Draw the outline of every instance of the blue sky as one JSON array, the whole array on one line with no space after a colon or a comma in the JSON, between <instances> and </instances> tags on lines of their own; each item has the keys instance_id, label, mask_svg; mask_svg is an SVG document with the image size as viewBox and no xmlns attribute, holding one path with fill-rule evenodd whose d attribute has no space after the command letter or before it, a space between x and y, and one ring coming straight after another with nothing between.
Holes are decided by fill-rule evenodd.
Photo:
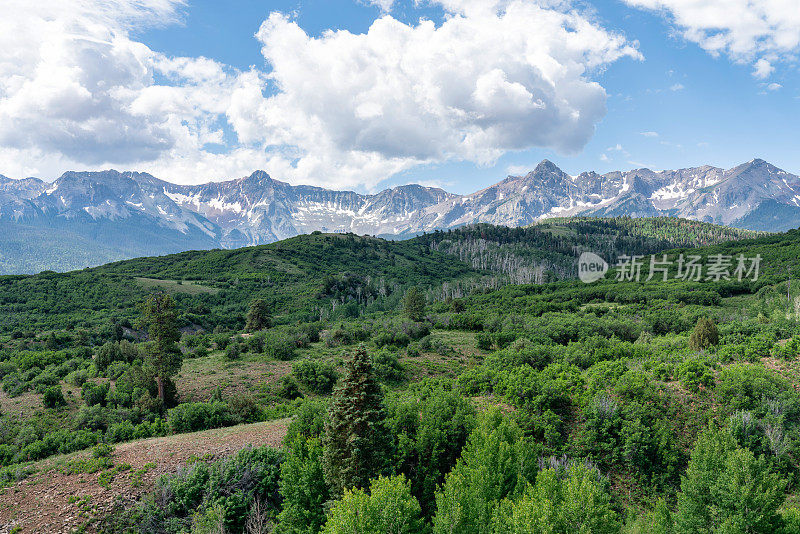
<instances>
[{"instance_id":1,"label":"blue sky","mask_svg":"<svg viewBox=\"0 0 800 534\"><path fill-rule=\"evenodd\" d=\"M276 179L366 191L398 184L416 182L438 185L462 194L490 185L511 173L523 173L546 157L573 175L585 170L605 171L643 167L666 169L709 164L727 168L759 156L791 172L800 173L797 129L800 104L796 47L791 39L800 32L793 22L774 22L776 0L763 0L765 28L761 41L748 43L740 27L709 28L701 21L694 26L692 8L680 0L596 0L558 4L554 11L579 13L583 21L624 41L597 51L591 43L584 45L605 58L574 79L601 86L606 97L592 93L575 106L596 118L581 126L570 126L569 140L527 126L514 109L489 117L494 125L521 132L508 138L491 133L485 147L439 139L434 131L423 143L438 145L429 152L424 146L404 152L402 146L413 143L414 127L403 123L386 131L378 123L349 122L348 109L335 118L322 117L327 129L319 137L307 138L283 124L285 134L269 134L278 120L268 115L284 105L293 122L307 120L309 131L320 112L303 108L302 102L318 94L328 99L323 114L347 97L348 86L336 87L337 95L328 95L324 79L309 93L303 86L280 102L255 104L238 114L230 112L239 96L215 110L213 93L250 85L250 101L296 90L286 84L302 84L303 71L291 72L292 54L328 53L320 46L327 30L346 30L357 37L367 33L379 17L392 17L400 26L386 38L386 47L397 46L392 38L428 19L438 26L455 15L495 24L501 14L451 6L470 0L447 0L419 6L411 2L383 2L388 11L364 1L343 0L229 1L189 0L184 6L171 0L146 0L158 5L151 12L128 19L104 18L111 35L123 35L128 42L146 46L156 67L150 84L187 90L180 98L181 105L163 106L150 90L119 107L148 110L106 120L127 132L143 122L148 135L124 136L111 148L101 135L87 136L80 150L74 149L75 128L84 134L90 121L78 118L64 124L66 143L44 138L0 140L0 173L12 176L26 171L51 179L71 167L100 168L111 165L152 172L165 180L193 182L233 178L264 166ZM189 58L185 63L194 65L208 57L219 71L198 82L186 66L159 67L176 58ZM733 44L718 51L688 33L695 30L726 33ZM297 27L307 35L303 44L276 47L269 59L261 51L274 40L288 39ZM282 87L268 77L276 61L286 62ZM374 128L379 141L364 140L351 130L365 127ZM259 28L274 12L285 15L269 32ZM507 81L529 79L514 65L505 69ZM791 38L779 47L766 44L771 32ZM759 58L769 59L769 75L753 73ZM303 161L318 146L328 146L326 156ZM508 65L507 50L498 47L497 64ZM564 127L558 119L546 120L541 129ZM5 97L11 102L11 89L0 87L0 111ZM407 137L392 140L393 132L405 128ZM482 70L492 70L492 56L486 56ZM331 53L350 48L341 39ZM42 164L18 164L26 155ZM171 117L170 124L154 122L158 115ZM463 125L448 118L438 126ZM467 124L464 128L485 128L480 121ZM22 112L12 118L25 127ZM267 117L260 122L252 118L260 113ZM125 146L139 147L126 154ZM538 2L548 10L553 3ZM555 105L545 97L544 107Z\"/></svg>"}]
</instances>

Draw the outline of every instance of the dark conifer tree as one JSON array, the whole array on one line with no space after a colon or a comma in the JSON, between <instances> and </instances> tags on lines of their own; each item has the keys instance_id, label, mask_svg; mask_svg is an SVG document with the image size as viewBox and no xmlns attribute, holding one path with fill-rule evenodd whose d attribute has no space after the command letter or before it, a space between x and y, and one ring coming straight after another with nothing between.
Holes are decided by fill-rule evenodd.
<instances>
[{"instance_id":1,"label":"dark conifer tree","mask_svg":"<svg viewBox=\"0 0 800 534\"><path fill-rule=\"evenodd\" d=\"M270 327L272 322L268 304L264 299L256 299L251 303L246 319L246 330L251 332L265 329Z\"/></svg>"},{"instance_id":2,"label":"dark conifer tree","mask_svg":"<svg viewBox=\"0 0 800 534\"><path fill-rule=\"evenodd\" d=\"M701 317L698 321L695 328L690 337L689 342L690 349L697 351L704 350L714 345L718 344L719 337L718 330L713 321L707 318Z\"/></svg>"},{"instance_id":3,"label":"dark conifer tree","mask_svg":"<svg viewBox=\"0 0 800 534\"><path fill-rule=\"evenodd\" d=\"M158 388L158 397L163 404L166 399L166 390L167 384L172 376L178 373L182 364L182 354L176 344L180 339L180 332L177 325L177 316L172 298L166 294L161 293L150 296L141 306L140 327L146 329L150 340L146 346L146 362L153 370Z\"/></svg>"},{"instance_id":4,"label":"dark conifer tree","mask_svg":"<svg viewBox=\"0 0 800 534\"><path fill-rule=\"evenodd\" d=\"M370 358L365 348L361 345L347 364L346 374L333 397L325 430L324 451L324 467L325 477L332 494L338 497L345 490L355 487L364 488L369 486L369 480L382 474L390 454L391 440L385 425L385 413L382 391L374 373Z\"/></svg>"},{"instance_id":5,"label":"dark conifer tree","mask_svg":"<svg viewBox=\"0 0 800 534\"><path fill-rule=\"evenodd\" d=\"M403 300L404 311L407 316L414 321L422 321L425 316L425 307L426 303L424 294L418 289L415 287L411 287L406 293Z\"/></svg>"}]
</instances>

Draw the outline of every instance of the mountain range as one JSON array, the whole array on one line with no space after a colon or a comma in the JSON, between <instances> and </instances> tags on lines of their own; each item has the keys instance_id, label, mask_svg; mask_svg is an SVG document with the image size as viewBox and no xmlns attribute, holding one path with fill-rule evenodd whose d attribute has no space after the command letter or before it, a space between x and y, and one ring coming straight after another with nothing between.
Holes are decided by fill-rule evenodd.
<instances>
[{"instance_id":1,"label":"mountain range","mask_svg":"<svg viewBox=\"0 0 800 534\"><path fill-rule=\"evenodd\" d=\"M45 270L69 270L142 255L158 255L193 249L230 248L268 243L312 231L349 232L392 238L409 237L438 229L448 229L481 222L507 226L526 226L551 217L580 216L678 217L753 230L782 231L800 226L800 177L780 169L763 160L756 159L728 170L709 166L667 171L640 169L599 174L590 171L572 177L546 159L525 176L509 176L499 183L469 195L456 195L437 188L407 185L369 194L293 185L276 180L261 170L240 179L192 186L172 184L145 173L109 171L95 172L67 172L51 183L34 178L15 180L0 176L0 273L24 273Z\"/></svg>"}]
</instances>

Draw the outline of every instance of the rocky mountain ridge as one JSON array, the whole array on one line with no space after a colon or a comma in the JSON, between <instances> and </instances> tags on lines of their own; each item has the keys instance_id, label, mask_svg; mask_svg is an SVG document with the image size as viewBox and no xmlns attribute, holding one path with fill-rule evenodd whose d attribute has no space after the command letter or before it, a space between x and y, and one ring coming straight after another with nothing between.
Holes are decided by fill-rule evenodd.
<instances>
[{"instance_id":1,"label":"rocky mountain ridge","mask_svg":"<svg viewBox=\"0 0 800 534\"><path fill-rule=\"evenodd\" d=\"M0 239L0 272L10 272L5 263L14 263L14 254L37 255L37 243L31 243L30 235L64 235L61 245L68 251L73 235L85 253L88 242L105 251L99 261L196 249L229 248L268 243L312 231L357 233L399 238L476 223L523 227L547 218L570 216L673 216L756 230L781 231L800 226L800 178L758 158L728 170L710 166L662 171L639 169L598 174L590 171L572 177L546 159L525 176L509 176L497 184L469 195L456 195L437 188L409 184L370 194L293 185L274 179L261 170L240 179L192 186L172 184L145 173L109 171L97 172L67 172L51 184L35 178L15 180L0 175L0 222L8 237Z\"/></svg>"}]
</instances>

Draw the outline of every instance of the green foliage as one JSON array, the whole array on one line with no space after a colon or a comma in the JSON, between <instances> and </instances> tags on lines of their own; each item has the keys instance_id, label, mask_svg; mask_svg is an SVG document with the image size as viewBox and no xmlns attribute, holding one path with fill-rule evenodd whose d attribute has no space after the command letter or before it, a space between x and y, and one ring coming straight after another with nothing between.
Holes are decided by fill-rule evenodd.
<instances>
[{"instance_id":1,"label":"green foliage","mask_svg":"<svg viewBox=\"0 0 800 534\"><path fill-rule=\"evenodd\" d=\"M395 383L403 380L405 376L406 372L398 357L397 352L386 349L382 349L372 354L372 365L376 376L383 382Z\"/></svg>"},{"instance_id":2,"label":"green foliage","mask_svg":"<svg viewBox=\"0 0 800 534\"><path fill-rule=\"evenodd\" d=\"M713 370L707 361L697 358L692 358L683 361L677 367L675 374L685 388L691 391L697 392L702 388L708 388L714 385L714 375Z\"/></svg>"},{"instance_id":3,"label":"green foliage","mask_svg":"<svg viewBox=\"0 0 800 534\"><path fill-rule=\"evenodd\" d=\"M296 350L297 346L295 341L283 332L268 332L264 338L264 354L277 360L286 361L293 359L296 354Z\"/></svg>"},{"instance_id":4,"label":"green foliage","mask_svg":"<svg viewBox=\"0 0 800 534\"><path fill-rule=\"evenodd\" d=\"M324 443L325 448L324 461L325 478L333 495L341 495L346 489L366 487L370 479L382 473L386 468L390 453L389 448L391 441L386 429L382 390L376 379L369 355L362 345L356 350L346 366L346 373L335 393L331 403L328 419L326 423Z\"/></svg>"},{"instance_id":5,"label":"green foliage","mask_svg":"<svg viewBox=\"0 0 800 534\"><path fill-rule=\"evenodd\" d=\"M300 390L300 386L297 380L294 376L289 375L281 378L275 390L275 394L280 397L290 400L293 400L304 396Z\"/></svg>"},{"instance_id":6,"label":"green foliage","mask_svg":"<svg viewBox=\"0 0 800 534\"><path fill-rule=\"evenodd\" d=\"M297 410L295 416L289 426L285 440L285 443L290 444L297 440L307 440L313 438L320 438L323 434L325 430L325 420L327 413L327 406L324 401L316 399L305 399Z\"/></svg>"},{"instance_id":7,"label":"green foliage","mask_svg":"<svg viewBox=\"0 0 800 534\"><path fill-rule=\"evenodd\" d=\"M263 299L254 299L251 303L247 314L245 328L248 331L252 332L262 330L270 327L272 323L272 319L268 302Z\"/></svg>"},{"instance_id":8,"label":"green foliage","mask_svg":"<svg viewBox=\"0 0 800 534\"><path fill-rule=\"evenodd\" d=\"M403 306L404 312L412 321L422 321L425 316L425 308L426 304L425 299L425 295L416 287L412 287L406 291L403 300Z\"/></svg>"},{"instance_id":9,"label":"green foliage","mask_svg":"<svg viewBox=\"0 0 800 534\"><path fill-rule=\"evenodd\" d=\"M279 482L283 455L278 451L265 447L243 449L232 457L208 463L199 460L175 474L162 476L158 481L156 489L135 508L129 512L107 518L101 532L127 532L132 531L178 533L188 532L194 521L200 520L205 526L216 523L232 534L244 533L248 513L256 501L267 517L275 518L280 508Z\"/></svg>"},{"instance_id":10,"label":"green foliage","mask_svg":"<svg viewBox=\"0 0 800 534\"><path fill-rule=\"evenodd\" d=\"M698 320L698 321L689 339L689 345L692 350L699 351L707 349L718 344L719 335L717 327L711 319L703 317Z\"/></svg>"},{"instance_id":11,"label":"green foliage","mask_svg":"<svg viewBox=\"0 0 800 534\"><path fill-rule=\"evenodd\" d=\"M775 349L776 356L781 359L787 361L793 361L797 359L800 354L800 336L794 336L783 344L778 344Z\"/></svg>"},{"instance_id":12,"label":"green foliage","mask_svg":"<svg viewBox=\"0 0 800 534\"><path fill-rule=\"evenodd\" d=\"M305 439L299 435L290 445L286 458L281 468L280 493L283 500L282 509L278 517L277 534L317 534L325 521L324 505L329 498L328 490L325 483L322 465L323 448L317 438Z\"/></svg>"},{"instance_id":13,"label":"green foliage","mask_svg":"<svg viewBox=\"0 0 800 534\"><path fill-rule=\"evenodd\" d=\"M759 365L738 364L727 367L721 370L719 382L716 388L716 393L721 404L731 411L740 410L756 410L761 407L763 399L777 398L781 393L788 391L790 387L784 379L772 371Z\"/></svg>"},{"instance_id":14,"label":"green foliage","mask_svg":"<svg viewBox=\"0 0 800 534\"><path fill-rule=\"evenodd\" d=\"M165 404L166 398L165 382L180 370L182 363L182 355L175 343L181 338L177 323L177 315L172 298L167 294L160 293L150 296L141 306L141 312L140 325L147 330L150 341L145 347L146 362L155 370L155 377L158 387L158 396L161 402Z\"/></svg>"},{"instance_id":15,"label":"green foliage","mask_svg":"<svg viewBox=\"0 0 800 534\"><path fill-rule=\"evenodd\" d=\"M107 396L109 391L109 383L101 383L87 382L82 385L81 396L87 406L105 405Z\"/></svg>"},{"instance_id":16,"label":"green foliage","mask_svg":"<svg viewBox=\"0 0 800 534\"><path fill-rule=\"evenodd\" d=\"M439 384L431 384L430 389L425 388L420 399L413 398L405 402L395 399L389 406L388 426L395 437L397 457L394 463L410 480L412 492L420 503L424 517L431 518L435 508L435 491L456 463L466 442L476 423L475 409L468 400L455 392L444 390Z\"/></svg>"},{"instance_id":17,"label":"green foliage","mask_svg":"<svg viewBox=\"0 0 800 534\"><path fill-rule=\"evenodd\" d=\"M664 499L659 499L651 511L634 516L628 522L623 530L623 534L674 534L674 521L673 514L668 505Z\"/></svg>"},{"instance_id":18,"label":"green foliage","mask_svg":"<svg viewBox=\"0 0 800 534\"><path fill-rule=\"evenodd\" d=\"M580 462L563 462L559 466L542 470L537 474L535 485L531 486L522 497L515 501L507 499L499 505L492 517L492 534L507 534L546 533L570 534L575 533L588 534L619 533L620 527L616 512L612 509L610 496L607 491L607 483L595 468Z\"/></svg>"},{"instance_id":19,"label":"green foliage","mask_svg":"<svg viewBox=\"0 0 800 534\"><path fill-rule=\"evenodd\" d=\"M225 358L229 360L238 360L241 356L241 345L236 342L228 344L225 350Z\"/></svg>"},{"instance_id":20,"label":"green foliage","mask_svg":"<svg viewBox=\"0 0 800 534\"><path fill-rule=\"evenodd\" d=\"M293 374L299 382L311 391L318 394L326 394L331 392L338 378L338 374L331 363L318 360L306 360L297 361L293 366Z\"/></svg>"},{"instance_id":21,"label":"green foliage","mask_svg":"<svg viewBox=\"0 0 800 534\"><path fill-rule=\"evenodd\" d=\"M493 340L491 334L482 332L476 335L477 348L481 350L487 351L491 349L493 344Z\"/></svg>"},{"instance_id":22,"label":"green foliage","mask_svg":"<svg viewBox=\"0 0 800 534\"><path fill-rule=\"evenodd\" d=\"M368 493L358 488L346 491L341 500L337 502L329 512L327 521L322 532L326 534L384 534L388 533L407 534L425 534L427 529L421 517L419 504L411 494L409 484L402 475L389 478L380 477L371 482Z\"/></svg>"},{"instance_id":23,"label":"green foliage","mask_svg":"<svg viewBox=\"0 0 800 534\"><path fill-rule=\"evenodd\" d=\"M174 433L190 432L239 424L242 420L233 413L230 406L224 402L195 402L180 404L168 411L166 420Z\"/></svg>"},{"instance_id":24,"label":"green foliage","mask_svg":"<svg viewBox=\"0 0 800 534\"><path fill-rule=\"evenodd\" d=\"M136 346L125 340L116 342L110 341L101 346L98 350L94 362L99 372L104 373L110 364L116 362L125 362L130 363L137 359L141 358L141 354Z\"/></svg>"},{"instance_id":25,"label":"green foliage","mask_svg":"<svg viewBox=\"0 0 800 534\"><path fill-rule=\"evenodd\" d=\"M685 475L682 479L675 524L677 533L748 532L760 533L779 532L783 523L777 512L784 499L783 493L786 483L773 473L763 456L757 459L749 450L738 448L732 437L727 433L710 427L697 440Z\"/></svg>"},{"instance_id":26,"label":"green foliage","mask_svg":"<svg viewBox=\"0 0 800 534\"><path fill-rule=\"evenodd\" d=\"M56 408L67 405L65 400L60 386L54 386L46 389L43 395L43 404L45 408Z\"/></svg>"},{"instance_id":27,"label":"green foliage","mask_svg":"<svg viewBox=\"0 0 800 534\"><path fill-rule=\"evenodd\" d=\"M535 448L524 440L520 428L495 411L483 416L477 428L472 432L460 458L453 469L446 477L445 482L440 491L436 493L436 512L432 522L434 534L457 532L465 534L482 534L491 532L492 517L499 503L507 497L521 495L534 475Z\"/></svg>"},{"instance_id":28,"label":"green foliage","mask_svg":"<svg viewBox=\"0 0 800 534\"><path fill-rule=\"evenodd\" d=\"M90 457L82 457L68 462L64 468L67 473L76 474L84 473L89 474L96 473L113 467L113 461L114 447L105 443L100 443L92 448Z\"/></svg>"}]
</instances>

